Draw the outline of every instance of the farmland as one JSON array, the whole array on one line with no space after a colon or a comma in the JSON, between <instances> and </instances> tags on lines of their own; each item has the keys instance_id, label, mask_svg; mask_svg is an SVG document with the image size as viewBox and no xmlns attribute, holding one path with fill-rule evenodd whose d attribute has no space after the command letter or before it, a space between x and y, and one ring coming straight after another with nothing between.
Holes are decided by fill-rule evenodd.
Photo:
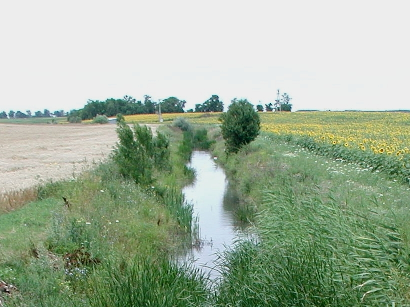
<instances>
[{"instance_id":1,"label":"farmland","mask_svg":"<svg viewBox=\"0 0 410 307\"><path fill-rule=\"evenodd\" d=\"M272 133L281 138L313 151L318 154L325 155L335 158L344 160L387 173L392 178L409 183L410 173L410 113L404 112L288 112L277 113L270 112L268 113L260 113L261 119L261 130ZM197 124L218 124L219 113L187 113L183 114L163 114L164 122L170 121L178 117L184 117ZM133 121L141 123L157 121L158 115L136 115L127 117L127 121Z\"/></svg>"},{"instance_id":2,"label":"farmland","mask_svg":"<svg viewBox=\"0 0 410 307\"><path fill-rule=\"evenodd\" d=\"M0 277L18 285L21 295L6 300L16 306L127 306L139 301L143 305L148 300L160 306L164 299L176 306L361 306L409 306L410 258L410 229L408 225L410 196L408 181L408 160L409 118L407 113L315 112L261 113L262 129L259 137L236 155L227 157L218 128L218 113L163 114L163 131L171 138L172 160L175 173L158 173L157 181L148 189L123 180L113 164L103 164L93 171L65 182L49 184L40 190L40 198L18 210L0 216L2 259L0 263ZM225 169L230 181L238 191L243 218L251 221L259 240L239 242L220 257L219 270L223 279L217 284L212 284L199 272L186 267L178 268L164 260L188 228L179 226L178 216L171 213L167 201L176 199L186 170L178 163L182 137L178 129L169 126L176 117L184 117L209 129L211 137L216 141L211 152ZM62 269L61 255L80 253L79 246L83 246L87 262L102 262L91 270L86 266L67 272ZM146 123L158 122L158 115L126 115L127 122ZM63 207L62 194L74 205L69 210ZM83 129L104 129L109 126L79 125ZM36 284L43 297L32 291L32 284ZM59 258L61 264L52 264Z\"/></svg>"}]
</instances>

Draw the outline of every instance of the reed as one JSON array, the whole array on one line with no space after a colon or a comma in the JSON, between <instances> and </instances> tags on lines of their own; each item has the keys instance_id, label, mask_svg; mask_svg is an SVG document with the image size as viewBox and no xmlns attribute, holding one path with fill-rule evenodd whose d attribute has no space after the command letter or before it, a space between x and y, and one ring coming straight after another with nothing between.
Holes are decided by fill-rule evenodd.
<instances>
[{"instance_id":1,"label":"reed","mask_svg":"<svg viewBox=\"0 0 410 307\"><path fill-rule=\"evenodd\" d=\"M17 209L28 203L37 199L37 188L26 188L28 189L23 189L5 192L0 195L0 214L9 212Z\"/></svg>"},{"instance_id":2,"label":"reed","mask_svg":"<svg viewBox=\"0 0 410 307\"><path fill-rule=\"evenodd\" d=\"M192 306L204 306L207 301L209 293L207 286L207 280L204 275L200 271L189 266L181 266L163 257L142 257L138 255L131 261L124 260L119 264L113 265L109 264L98 274L90 281L91 287L91 291L89 297L89 306L108 307L117 306L121 307L126 306L154 306L158 307L179 306L183 307Z\"/></svg>"}]
</instances>

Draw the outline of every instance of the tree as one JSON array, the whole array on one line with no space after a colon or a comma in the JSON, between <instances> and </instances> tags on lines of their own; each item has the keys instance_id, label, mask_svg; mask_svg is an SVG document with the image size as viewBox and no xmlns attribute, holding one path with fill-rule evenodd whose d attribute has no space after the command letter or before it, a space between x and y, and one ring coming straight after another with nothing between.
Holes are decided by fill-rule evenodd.
<instances>
[{"instance_id":1,"label":"tree","mask_svg":"<svg viewBox=\"0 0 410 307\"><path fill-rule=\"evenodd\" d=\"M51 114L49 110L48 109L44 109L43 115L45 116L43 117L51 117Z\"/></svg>"},{"instance_id":2,"label":"tree","mask_svg":"<svg viewBox=\"0 0 410 307\"><path fill-rule=\"evenodd\" d=\"M65 114L64 110L60 110L58 111L54 111L54 115L57 117L64 117L65 115Z\"/></svg>"},{"instance_id":3,"label":"tree","mask_svg":"<svg viewBox=\"0 0 410 307\"><path fill-rule=\"evenodd\" d=\"M102 101L96 100L97 101L89 100L88 99L87 103L82 110L81 115L82 120L91 119L95 117L95 116L99 114L101 115L106 114L106 103Z\"/></svg>"},{"instance_id":4,"label":"tree","mask_svg":"<svg viewBox=\"0 0 410 307\"><path fill-rule=\"evenodd\" d=\"M217 95L212 95L211 98L210 98L202 104L196 104L195 107L195 112L222 112L224 107L223 106L223 102L219 100L219 96Z\"/></svg>"},{"instance_id":5,"label":"tree","mask_svg":"<svg viewBox=\"0 0 410 307\"><path fill-rule=\"evenodd\" d=\"M292 108L292 104L290 104L290 101L292 98L291 99L287 93L284 93L281 98L282 107L282 111L291 111Z\"/></svg>"},{"instance_id":6,"label":"tree","mask_svg":"<svg viewBox=\"0 0 410 307\"><path fill-rule=\"evenodd\" d=\"M68 113L67 117L67 121L71 123L81 123L81 110L72 110Z\"/></svg>"},{"instance_id":7,"label":"tree","mask_svg":"<svg viewBox=\"0 0 410 307\"><path fill-rule=\"evenodd\" d=\"M279 98L279 89L278 92L278 97L275 101L275 105L274 103L275 109L277 111L288 111L290 112L292 108L292 104L290 104L290 100L293 99L286 93L282 94L281 98Z\"/></svg>"},{"instance_id":8,"label":"tree","mask_svg":"<svg viewBox=\"0 0 410 307\"><path fill-rule=\"evenodd\" d=\"M32 117L32 113L31 110L26 110L27 117Z\"/></svg>"},{"instance_id":9,"label":"tree","mask_svg":"<svg viewBox=\"0 0 410 307\"><path fill-rule=\"evenodd\" d=\"M24 113L20 111L17 111L15 114L15 118L26 118L28 117L27 114Z\"/></svg>"},{"instance_id":10,"label":"tree","mask_svg":"<svg viewBox=\"0 0 410 307\"><path fill-rule=\"evenodd\" d=\"M40 111L36 111L35 113L35 117L43 117L43 113Z\"/></svg>"},{"instance_id":11,"label":"tree","mask_svg":"<svg viewBox=\"0 0 410 307\"><path fill-rule=\"evenodd\" d=\"M267 104L265 104L265 108L266 112L270 112L273 111L274 107L273 109L273 104L271 103Z\"/></svg>"},{"instance_id":12,"label":"tree","mask_svg":"<svg viewBox=\"0 0 410 307\"><path fill-rule=\"evenodd\" d=\"M155 114L156 104L157 103L152 102L151 98L152 97L148 95L144 95L144 99L145 113L154 114Z\"/></svg>"},{"instance_id":13,"label":"tree","mask_svg":"<svg viewBox=\"0 0 410 307\"><path fill-rule=\"evenodd\" d=\"M12 110L10 110L8 114L9 118L10 119L15 118L15 112Z\"/></svg>"},{"instance_id":14,"label":"tree","mask_svg":"<svg viewBox=\"0 0 410 307\"><path fill-rule=\"evenodd\" d=\"M166 99L164 99L161 103L161 112L164 113L184 113L183 107L184 109L186 102L185 100L179 100L178 98L174 97L170 97Z\"/></svg>"},{"instance_id":15,"label":"tree","mask_svg":"<svg viewBox=\"0 0 410 307\"><path fill-rule=\"evenodd\" d=\"M263 112L263 105L259 104L256 106L257 111L259 112Z\"/></svg>"},{"instance_id":16,"label":"tree","mask_svg":"<svg viewBox=\"0 0 410 307\"><path fill-rule=\"evenodd\" d=\"M0 119L7 119L8 117L6 112L5 111L1 111L3 112L0 112Z\"/></svg>"},{"instance_id":17,"label":"tree","mask_svg":"<svg viewBox=\"0 0 410 307\"><path fill-rule=\"evenodd\" d=\"M254 109L252 104L246 99L242 99L238 100L235 98L229 107L227 112L222 114L220 118L222 122L221 131L222 129L222 135L225 141L227 154L236 153L245 145L253 141L258 136L260 128L260 118L258 113Z\"/></svg>"}]
</instances>

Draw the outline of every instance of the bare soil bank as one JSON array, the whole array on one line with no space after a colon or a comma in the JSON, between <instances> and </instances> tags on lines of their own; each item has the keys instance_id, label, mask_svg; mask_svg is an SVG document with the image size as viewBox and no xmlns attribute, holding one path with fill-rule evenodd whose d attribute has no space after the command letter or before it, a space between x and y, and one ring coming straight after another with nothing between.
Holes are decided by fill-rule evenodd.
<instances>
[{"instance_id":1,"label":"bare soil bank","mask_svg":"<svg viewBox=\"0 0 410 307\"><path fill-rule=\"evenodd\" d=\"M112 124L102 125L73 125L69 124L41 125L0 124L0 193L29 188L45 181L71 178L88 167L94 162L99 162L107 158L117 141L116 126Z\"/></svg>"}]
</instances>

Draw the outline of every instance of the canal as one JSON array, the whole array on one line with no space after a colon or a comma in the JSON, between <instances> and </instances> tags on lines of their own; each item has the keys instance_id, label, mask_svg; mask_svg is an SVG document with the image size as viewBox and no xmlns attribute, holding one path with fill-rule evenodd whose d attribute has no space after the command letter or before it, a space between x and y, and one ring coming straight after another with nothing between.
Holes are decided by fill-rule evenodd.
<instances>
[{"instance_id":1,"label":"canal","mask_svg":"<svg viewBox=\"0 0 410 307\"><path fill-rule=\"evenodd\" d=\"M210 153L205 151L194 151L189 166L195 170L196 174L196 178L193 184L186 186L183 190L184 195L187 202L193 204L194 214L198 220L198 239L194 240L191 248L189 248L185 256L185 261L191 262L197 267L202 269L205 273L209 273L211 279L215 279L219 275L215 267L218 255L233 244L235 239L244 235L243 226L235 219L235 210L238 204L238 198L236 195L235 190L229 183L223 170L215 161L216 158L212 157Z\"/></svg>"}]
</instances>

